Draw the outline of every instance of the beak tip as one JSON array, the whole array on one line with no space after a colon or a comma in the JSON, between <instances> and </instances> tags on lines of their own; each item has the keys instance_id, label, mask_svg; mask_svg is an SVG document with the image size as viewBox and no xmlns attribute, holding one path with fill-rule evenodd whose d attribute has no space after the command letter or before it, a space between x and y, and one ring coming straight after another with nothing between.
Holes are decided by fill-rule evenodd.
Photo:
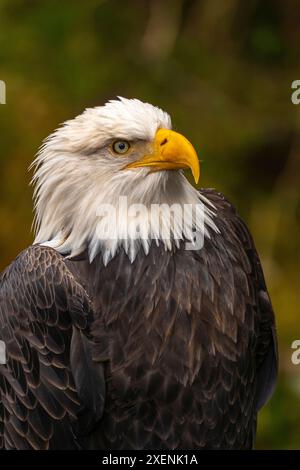
<instances>
[{"instance_id":1,"label":"beak tip","mask_svg":"<svg viewBox=\"0 0 300 470\"><path fill-rule=\"evenodd\" d=\"M194 179L195 184L197 185L199 181L200 177L199 165L198 168L191 168L193 177Z\"/></svg>"}]
</instances>

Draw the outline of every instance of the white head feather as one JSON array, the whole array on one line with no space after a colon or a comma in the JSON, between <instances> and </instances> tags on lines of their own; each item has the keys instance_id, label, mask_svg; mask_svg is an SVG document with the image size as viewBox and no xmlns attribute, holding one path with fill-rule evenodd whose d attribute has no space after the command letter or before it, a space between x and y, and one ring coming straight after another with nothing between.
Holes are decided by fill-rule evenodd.
<instances>
[{"instance_id":1,"label":"white head feather","mask_svg":"<svg viewBox=\"0 0 300 470\"><path fill-rule=\"evenodd\" d=\"M105 219L99 216L99 207L108 204L113 205L118 213L120 197L126 197L128 206L132 204L143 204L150 210L151 204L197 204L206 203L204 217L205 226L201 229L208 235L207 226L217 230L212 218L213 213L202 196L193 188L180 171L161 171L151 174L147 168L124 170L125 164L143 156L151 144L158 128L171 129L171 119L167 113L158 108L135 99L120 99L107 102L104 106L87 109L73 120L68 121L46 139L34 163L36 168L33 180L34 184L36 243L51 246L63 253L73 257L88 248L91 261L100 251L106 264L122 245L133 261L141 245L147 253L152 240L161 238L161 227L145 224L139 217L128 222L126 214L120 214L116 224L112 224L109 238ZM172 239L192 239L193 222L182 227L175 210L173 223L170 229L171 237L162 240L167 250L172 247ZM123 156L114 156L109 150L111 141L124 139L135 143L135 149L125 161ZM131 235L139 224L141 236L137 239ZM162 212L159 224L169 223Z\"/></svg>"}]
</instances>

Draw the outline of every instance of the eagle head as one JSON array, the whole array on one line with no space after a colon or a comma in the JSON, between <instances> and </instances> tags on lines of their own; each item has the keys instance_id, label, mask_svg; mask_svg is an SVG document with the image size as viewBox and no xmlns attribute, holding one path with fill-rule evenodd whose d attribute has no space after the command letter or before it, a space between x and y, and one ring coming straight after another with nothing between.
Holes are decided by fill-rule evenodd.
<instances>
[{"instance_id":1,"label":"eagle head","mask_svg":"<svg viewBox=\"0 0 300 470\"><path fill-rule=\"evenodd\" d=\"M197 202L200 195L183 176L182 169L190 169L197 184L199 178L200 170L198 157L191 143L182 135L172 130L170 116L159 108L135 99L120 98L109 102L102 106L87 109L79 116L66 122L45 140L34 162L35 170L33 180L34 184L36 243L47 244L72 257L88 248L91 260L102 248L106 262L112 257L121 244L130 252L133 260L136 252L137 242L131 240L130 228L124 229L125 214L113 229L113 236L104 235L104 225L103 218L99 217L99 205L108 204L120 211L120 197L127 197L127 204L144 204L148 209L151 204ZM146 252L152 234L157 239L161 238L156 227L149 227L141 237ZM132 224L141 225L141 221L131 220Z\"/></svg>"}]
</instances>

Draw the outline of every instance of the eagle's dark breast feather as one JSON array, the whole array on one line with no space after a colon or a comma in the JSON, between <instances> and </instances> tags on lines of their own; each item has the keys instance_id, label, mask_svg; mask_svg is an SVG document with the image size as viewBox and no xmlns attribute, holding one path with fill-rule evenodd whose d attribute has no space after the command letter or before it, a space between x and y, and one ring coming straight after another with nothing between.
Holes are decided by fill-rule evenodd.
<instances>
[{"instance_id":1,"label":"eagle's dark breast feather","mask_svg":"<svg viewBox=\"0 0 300 470\"><path fill-rule=\"evenodd\" d=\"M8 364L0 366L0 440L5 448L115 448L119 449L210 448L250 448L253 444L257 412L272 392L277 372L277 359L274 317L258 257L248 230L224 197L212 190L202 190L203 194L216 206L216 223L220 231L206 238L203 249L196 251L181 249L170 252L153 243L147 257L141 250L132 265L123 250L104 268L100 255L90 264L85 254L75 260L65 259L53 250L45 247L31 247L20 255L2 276L1 286L0 337L7 345Z\"/></svg>"}]
</instances>

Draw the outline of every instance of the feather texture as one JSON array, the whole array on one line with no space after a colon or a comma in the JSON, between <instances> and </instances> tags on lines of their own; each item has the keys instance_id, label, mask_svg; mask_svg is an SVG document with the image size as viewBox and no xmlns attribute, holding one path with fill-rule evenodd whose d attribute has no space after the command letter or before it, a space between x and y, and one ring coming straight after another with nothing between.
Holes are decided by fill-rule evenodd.
<instances>
[{"instance_id":1,"label":"feather texture","mask_svg":"<svg viewBox=\"0 0 300 470\"><path fill-rule=\"evenodd\" d=\"M272 393L277 375L277 352L274 316L257 253L248 230L224 196L212 190L202 190L201 194L218 209L215 220L219 232L212 231L200 251L186 251L183 244L167 252L162 246L151 245L147 257L141 250L132 263L122 248L105 267L101 253L90 263L87 252L74 259L65 259L51 248L34 246L22 253L3 274L1 282L0 339L6 343L8 362L0 367L0 445L5 448L32 449L56 448L119 449L214 449L251 448L254 443L257 412Z\"/></svg>"}]
</instances>

